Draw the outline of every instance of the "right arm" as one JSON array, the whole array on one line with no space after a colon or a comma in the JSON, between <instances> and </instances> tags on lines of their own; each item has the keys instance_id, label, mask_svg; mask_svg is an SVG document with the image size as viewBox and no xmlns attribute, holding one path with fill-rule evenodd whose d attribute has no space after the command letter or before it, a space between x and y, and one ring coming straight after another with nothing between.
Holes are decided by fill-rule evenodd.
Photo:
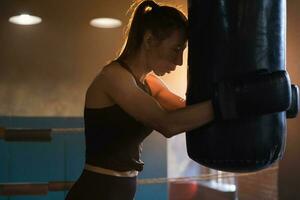
<instances>
[{"instance_id":1,"label":"right arm","mask_svg":"<svg viewBox=\"0 0 300 200\"><path fill-rule=\"evenodd\" d=\"M129 114L135 118L135 119L156 130L168 138L180 133L194 129L207 123L213 120L213 109L210 101L200 103L171 111L167 111L161 107L159 103L152 97L138 87L134 79L130 73L116 64L113 64L103 70L99 76L99 81L102 81L105 86L105 93L118 105Z\"/></svg>"}]
</instances>

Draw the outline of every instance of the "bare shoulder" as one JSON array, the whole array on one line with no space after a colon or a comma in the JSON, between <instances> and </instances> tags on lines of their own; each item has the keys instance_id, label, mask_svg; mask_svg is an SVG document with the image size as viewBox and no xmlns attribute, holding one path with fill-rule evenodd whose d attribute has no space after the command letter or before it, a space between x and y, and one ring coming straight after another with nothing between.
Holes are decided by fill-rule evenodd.
<instances>
[{"instance_id":1,"label":"bare shoulder","mask_svg":"<svg viewBox=\"0 0 300 200\"><path fill-rule=\"evenodd\" d=\"M112 93L120 92L122 89L122 91L133 90L137 88L137 85L135 80L131 73L120 65L120 64L116 62L113 62L103 67L103 70L100 72L95 81L99 83L99 85L105 85L104 89L108 95Z\"/></svg>"},{"instance_id":2,"label":"bare shoulder","mask_svg":"<svg viewBox=\"0 0 300 200\"><path fill-rule=\"evenodd\" d=\"M96 76L90 85L87 90L86 97L86 106L89 107L103 107L115 104L115 102L110 98L109 93L111 86L112 85L119 84L120 80L125 78L119 78L125 75L123 74L126 73L118 63L114 62L112 62L107 65L106 64L97 76Z\"/></svg>"},{"instance_id":3,"label":"bare shoulder","mask_svg":"<svg viewBox=\"0 0 300 200\"><path fill-rule=\"evenodd\" d=\"M136 83L133 76L117 62L113 62L109 64L105 66L104 66L102 70L97 77L98 80L99 78L99 81L104 81L106 85L107 84L115 84L128 82L128 81L132 83Z\"/></svg>"},{"instance_id":4,"label":"bare shoulder","mask_svg":"<svg viewBox=\"0 0 300 200\"><path fill-rule=\"evenodd\" d=\"M120 76L124 76L124 73L125 75L127 71L120 66L121 65L116 62L112 62L102 67L102 69L97 75L94 79L91 85L93 84L98 85L105 84L106 81L118 81L118 80Z\"/></svg>"},{"instance_id":5,"label":"bare shoulder","mask_svg":"<svg viewBox=\"0 0 300 200\"><path fill-rule=\"evenodd\" d=\"M104 66L102 70L99 74L100 75L105 75L117 70L117 72L120 67L120 64L116 62L112 62Z\"/></svg>"}]
</instances>

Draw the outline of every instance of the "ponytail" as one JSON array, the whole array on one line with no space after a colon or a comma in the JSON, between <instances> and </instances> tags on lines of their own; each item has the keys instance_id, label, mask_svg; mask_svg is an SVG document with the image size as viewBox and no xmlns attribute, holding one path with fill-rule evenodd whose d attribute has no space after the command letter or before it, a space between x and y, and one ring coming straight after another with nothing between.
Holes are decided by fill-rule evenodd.
<instances>
[{"instance_id":1,"label":"ponytail","mask_svg":"<svg viewBox=\"0 0 300 200\"><path fill-rule=\"evenodd\" d=\"M135 53L140 47L143 41L143 37L145 32L149 30L157 39L162 40L166 38L171 31L177 28L182 30L187 34L187 19L184 14L175 8L167 6L162 6L158 5L155 1L151 0L145 0L140 3L135 9L127 27L127 35L128 35L118 59L122 59L126 57L130 54ZM135 6L135 4L132 5Z\"/></svg>"}]
</instances>

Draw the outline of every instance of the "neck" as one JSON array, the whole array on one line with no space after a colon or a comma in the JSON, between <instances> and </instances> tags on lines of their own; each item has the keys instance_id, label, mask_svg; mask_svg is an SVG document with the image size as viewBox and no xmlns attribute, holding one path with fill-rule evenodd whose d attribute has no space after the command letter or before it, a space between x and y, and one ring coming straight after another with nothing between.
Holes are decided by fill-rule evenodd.
<instances>
[{"instance_id":1,"label":"neck","mask_svg":"<svg viewBox=\"0 0 300 200\"><path fill-rule=\"evenodd\" d=\"M144 52L143 51L139 51L139 52L131 56L131 55L128 56L123 59L123 60L130 68L132 72L135 76L136 78L140 80L140 82L144 83L145 78L150 71L151 71L147 65L146 58L146 56Z\"/></svg>"}]
</instances>

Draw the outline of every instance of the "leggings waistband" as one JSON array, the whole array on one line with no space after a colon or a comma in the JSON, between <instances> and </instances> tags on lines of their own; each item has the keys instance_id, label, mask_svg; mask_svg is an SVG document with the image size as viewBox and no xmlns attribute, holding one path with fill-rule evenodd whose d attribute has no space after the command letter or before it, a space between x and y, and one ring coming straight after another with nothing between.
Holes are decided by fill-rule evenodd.
<instances>
[{"instance_id":1,"label":"leggings waistband","mask_svg":"<svg viewBox=\"0 0 300 200\"><path fill-rule=\"evenodd\" d=\"M138 171L134 170L128 171L117 171L109 169L106 169L101 167L88 164L85 164L84 169L97 173L108 175L120 177L136 177L138 175Z\"/></svg>"}]
</instances>

